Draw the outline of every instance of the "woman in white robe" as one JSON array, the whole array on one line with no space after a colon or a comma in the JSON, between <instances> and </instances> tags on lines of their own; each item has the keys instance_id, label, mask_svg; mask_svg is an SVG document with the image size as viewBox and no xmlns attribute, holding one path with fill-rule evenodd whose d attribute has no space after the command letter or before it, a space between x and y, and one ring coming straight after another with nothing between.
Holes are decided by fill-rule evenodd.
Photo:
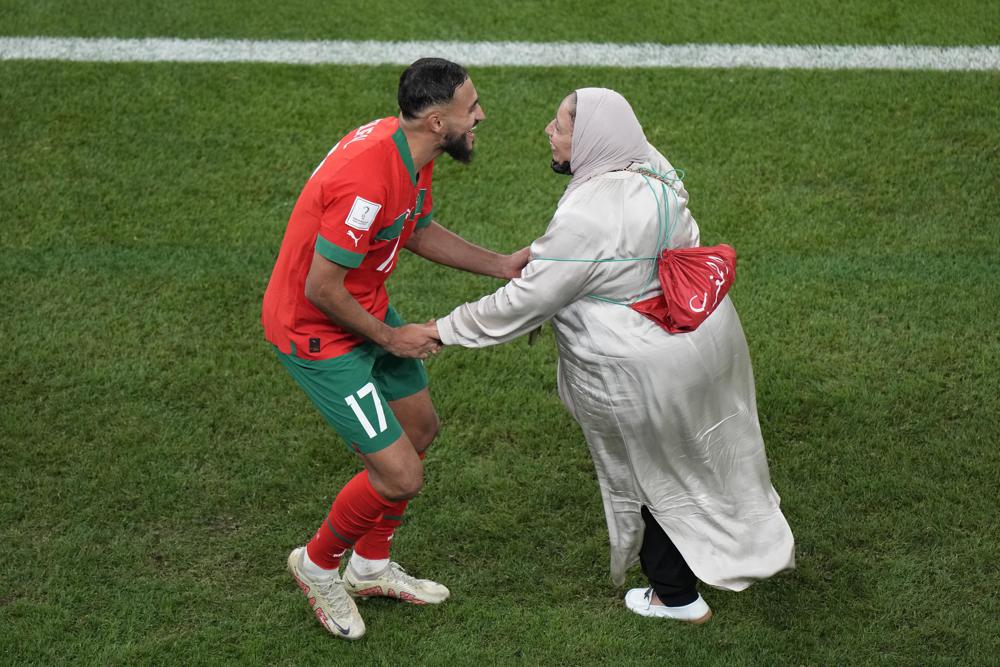
<instances>
[{"instance_id":1,"label":"woman in white robe","mask_svg":"<svg viewBox=\"0 0 1000 667\"><path fill-rule=\"evenodd\" d=\"M626 305L661 293L653 259L661 245L674 248L699 246L699 229L687 208L688 195L679 179L666 179L668 186L635 171L642 168L673 176L671 164L648 143L627 100L607 89L580 89L565 99L547 130L553 150L553 169L573 176L545 233L531 245L531 259L521 275L491 295L461 306L436 323L443 344L479 347L510 341L551 319L558 348L558 384L560 397L583 430L596 468L610 537L612 580L620 586L643 550L643 568L653 585L626 593L626 606L638 613L696 622L708 620L712 612L694 588L694 577L709 585L735 592L794 565L794 540L770 480L758 419L749 353L737 313L728 296L694 332L673 335ZM659 599L678 590L656 587L654 558L664 549L678 553L676 566L690 573L692 602ZM644 545L662 532L659 545Z\"/></svg>"}]
</instances>

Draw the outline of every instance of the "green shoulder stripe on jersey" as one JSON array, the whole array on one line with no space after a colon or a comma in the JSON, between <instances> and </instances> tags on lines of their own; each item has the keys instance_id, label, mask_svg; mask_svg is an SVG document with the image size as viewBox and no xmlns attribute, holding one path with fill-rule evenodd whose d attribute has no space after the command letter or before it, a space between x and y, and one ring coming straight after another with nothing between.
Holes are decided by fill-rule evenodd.
<instances>
[{"instance_id":1,"label":"green shoulder stripe on jersey","mask_svg":"<svg viewBox=\"0 0 1000 667\"><path fill-rule=\"evenodd\" d=\"M418 218L414 229L421 229L427 226L432 222L434 212L434 208L432 210L423 215Z\"/></svg>"},{"instance_id":2,"label":"green shoulder stripe on jersey","mask_svg":"<svg viewBox=\"0 0 1000 667\"><path fill-rule=\"evenodd\" d=\"M390 240L396 238L401 234L406 218L407 212L404 212L395 219L392 224L380 230L376 236L376 240Z\"/></svg>"},{"instance_id":3,"label":"green shoulder stripe on jersey","mask_svg":"<svg viewBox=\"0 0 1000 667\"><path fill-rule=\"evenodd\" d=\"M427 188L420 188L416 199L414 211L415 211L414 216L419 219L423 212L423 208L425 201L427 192Z\"/></svg>"},{"instance_id":4,"label":"green shoulder stripe on jersey","mask_svg":"<svg viewBox=\"0 0 1000 667\"><path fill-rule=\"evenodd\" d=\"M358 268L364 259L365 255L361 253L352 252L344 249L330 242L318 234L315 246L315 250L323 257L333 262L349 268Z\"/></svg>"},{"instance_id":5,"label":"green shoulder stripe on jersey","mask_svg":"<svg viewBox=\"0 0 1000 667\"><path fill-rule=\"evenodd\" d=\"M392 136L400 156L409 173L413 185L416 185L418 179L409 147L402 129L398 128Z\"/></svg>"}]
</instances>

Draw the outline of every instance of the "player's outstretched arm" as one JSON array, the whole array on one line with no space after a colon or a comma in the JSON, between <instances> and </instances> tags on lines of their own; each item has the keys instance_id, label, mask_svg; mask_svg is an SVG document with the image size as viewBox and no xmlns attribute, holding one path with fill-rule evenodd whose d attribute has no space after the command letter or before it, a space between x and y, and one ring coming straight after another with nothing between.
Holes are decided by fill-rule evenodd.
<instances>
[{"instance_id":1,"label":"player's outstretched arm","mask_svg":"<svg viewBox=\"0 0 1000 667\"><path fill-rule=\"evenodd\" d=\"M409 250L431 261L451 267L479 274L505 279L520 277L521 271L531 258L527 247L509 255L499 254L471 243L432 220L428 226L415 231L405 246Z\"/></svg>"},{"instance_id":2,"label":"player's outstretched arm","mask_svg":"<svg viewBox=\"0 0 1000 667\"><path fill-rule=\"evenodd\" d=\"M411 324L392 328L374 317L364 309L345 287L344 280L349 269L328 260L315 252L305 284L305 297L337 325L382 347L395 356L413 358L427 358L441 346L433 336L437 334L424 325Z\"/></svg>"}]
</instances>

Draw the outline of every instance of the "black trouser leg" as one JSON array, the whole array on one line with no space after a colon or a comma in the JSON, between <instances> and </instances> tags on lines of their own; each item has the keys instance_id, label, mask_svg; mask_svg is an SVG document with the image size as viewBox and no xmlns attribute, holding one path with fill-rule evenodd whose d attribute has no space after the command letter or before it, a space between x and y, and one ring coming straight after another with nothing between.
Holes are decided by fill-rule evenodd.
<instances>
[{"instance_id":1,"label":"black trouser leg","mask_svg":"<svg viewBox=\"0 0 1000 667\"><path fill-rule=\"evenodd\" d=\"M696 588L697 579L676 547L651 514L646 506L642 506L641 512L645 525L645 531L640 553L641 568L660 600L667 606L682 606L695 601L698 596Z\"/></svg>"}]
</instances>

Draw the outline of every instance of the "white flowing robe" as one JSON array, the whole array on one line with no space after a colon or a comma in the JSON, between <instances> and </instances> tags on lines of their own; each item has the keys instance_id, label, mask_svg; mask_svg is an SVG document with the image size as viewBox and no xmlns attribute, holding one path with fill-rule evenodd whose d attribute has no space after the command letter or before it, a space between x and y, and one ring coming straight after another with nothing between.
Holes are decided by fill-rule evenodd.
<instances>
[{"instance_id":1,"label":"white flowing robe","mask_svg":"<svg viewBox=\"0 0 1000 667\"><path fill-rule=\"evenodd\" d=\"M645 527L639 509L646 505L701 581L728 590L743 590L755 581L794 566L794 540L770 480L758 418L749 353L737 313L728 297L694 333L670 334L629 307L601 300L631 301L660 293L652 261L568 262L551 259L604 260L655 256L658 236L657 205L646 181L634 172L620 171L597 175L574 190L557 209L545 234L531 245L532 259L521 275L491 295L459 307L437 323L443 343L477 348L509 341L551 319L558 345L558 393L585 435L599 480L611 545L610 572L616 585L624 584L626 570L637 562ZM698 246L699 229L687 209L688 194L678 181L669 196L671 228L668 247ZM650 146L649 164L664 174L672 167ZM659 182L651 181L663 200Z\"/></svg>"}]
</instances>

